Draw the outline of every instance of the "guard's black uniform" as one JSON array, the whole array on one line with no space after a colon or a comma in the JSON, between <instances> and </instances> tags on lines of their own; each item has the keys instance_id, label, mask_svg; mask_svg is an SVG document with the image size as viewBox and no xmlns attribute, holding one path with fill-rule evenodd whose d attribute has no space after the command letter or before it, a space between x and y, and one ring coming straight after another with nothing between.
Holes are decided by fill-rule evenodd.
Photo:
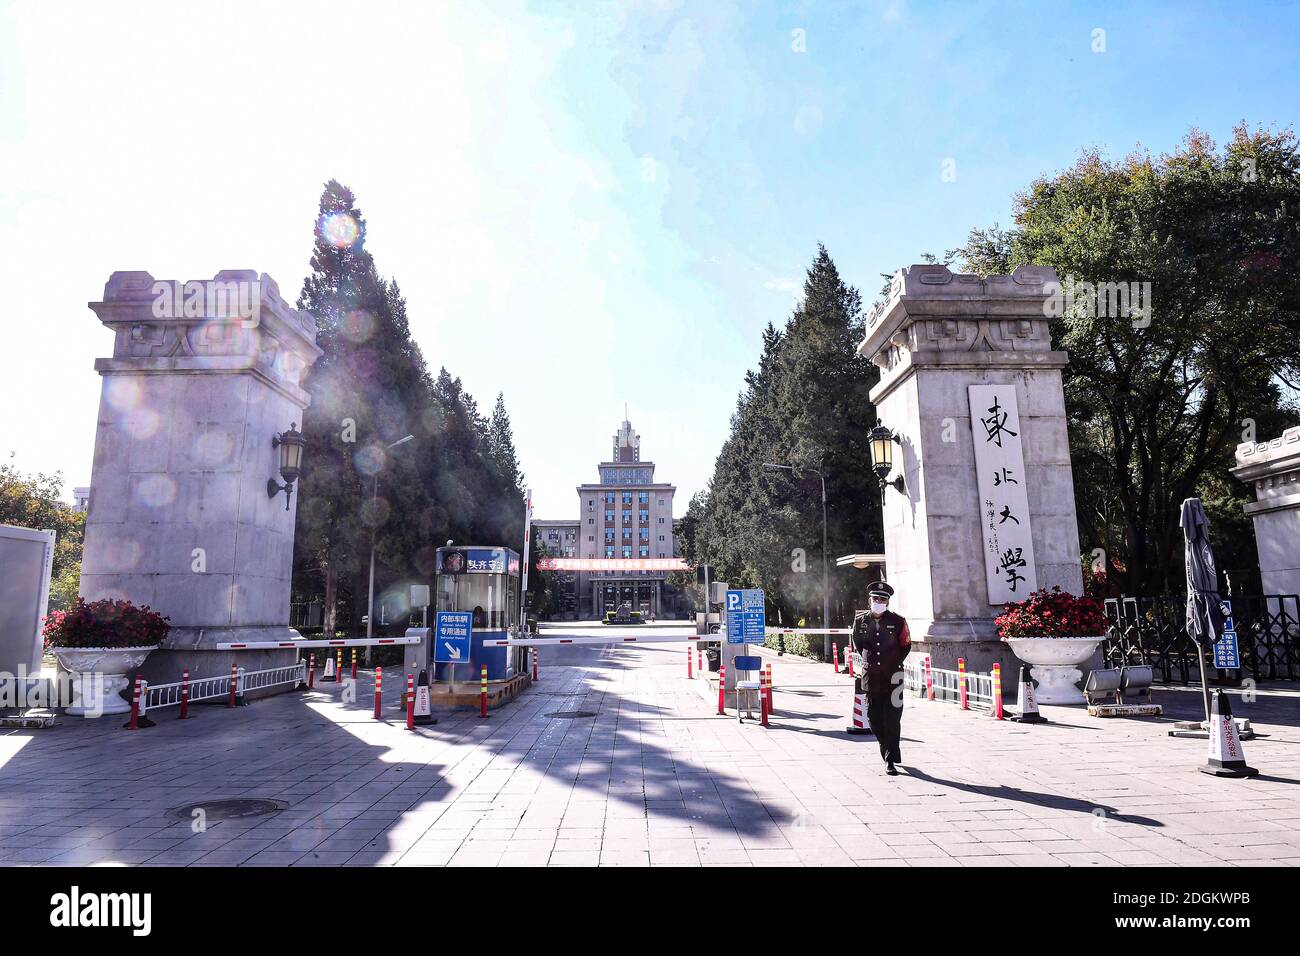
<instances>
[{"instance_id":1,"label":"guard's black uniform","mask_svg":"<svg viewBox=\"0 0 1300 956\"><path fill-rule=\"evenodd\" d=\"M905 618L887 609L878 619L869 612L858 612L855 618L852 636L853 647L862 656L865 671L858 684L868 697L868 721L879 743L882 758L888 763L901 763L900 742L903 688L903 662L910 651L910 634Z\"/></svg>"}]
</instances>

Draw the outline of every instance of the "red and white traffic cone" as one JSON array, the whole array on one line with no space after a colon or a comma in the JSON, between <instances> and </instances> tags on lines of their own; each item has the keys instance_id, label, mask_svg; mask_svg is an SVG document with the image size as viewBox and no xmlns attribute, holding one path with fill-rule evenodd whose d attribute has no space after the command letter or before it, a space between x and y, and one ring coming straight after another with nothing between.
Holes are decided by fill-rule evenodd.
<instances>
[{"instance_id":1,"label":"red and white traffic cone","mask_svg":"<svg viewBox=\"0 0 1300 956\"><path fill-rule=\"evenodd\" d=\"M871 735L867 720L867 695L859 691L854 692L852 710L852 724L846 728L846 733L853 735Z\"/></svg>"},{"instance_id":2,"label":"red and white traffic cone","mask_svg":"<svg viewBox=\"0 0 1300 956\"><path fill-rule=\"evenodd\" d=\"M481 668L480 701L480 718L488 718L488 670L487 665L483 664Z\"/></svg>"},{"instance_id":3,"label":"red and white traffic cone","mask_svg":"<svg viewBox=\"0 0 1300 956\"><path fill-rule=\"evenodd\" d=\"M382 667L377 665L376 670L375 686L374 707L373 716L375 720L381 719L382 685Z\"/></svg>"},{"instance_id":4,"label":"red and white traffic cone","mask_svg":"<svg viewBox=\"0 0 1300 956\"><path fill-rule=\"evenodd\" d=\"M429 725L438 723L437 719L433 718L431 708L431 696L427 670L421 670L416 684L415 695L414 724L421 726Z\"/></svg>"},{"instance_id":5,"label":"red and white traffic cone","mask_svg":"<svg viewBox=\"0 0 1300 956\"><path fill-rule=\"evenodd\" d=\"M719 688L717 710L717 715L725 715L725 680L726 676L725 663L720 664L719 679Z\"/></svg>"},{"instance_id":6,"label":"red and white traffic cone","mask_svg":"<svg viewBox=\"0 0 1300 956\"><path fill-rule=\"evenodd\" d=\"M968 683L966 675L966 667L964 658L958 658L958 662L959 700L961 710L969 710L968 695Z\"/></svg>"},{"instance_id":7,"label":"red and white traffic cone","mask_svg":"<svg viewBox=\"0 0 1300 956\"><path fill-rule=\"evenodd\" d=\"M1209 746L1207 763L1198 768L1201 772L1217 776L1239 778L1256 776L1260 771L1247 765L1228 697L1222 689L1218 689L1212 703L1209 730Z\"/></svg>"},{"instance_id":8,"label":"red and white traffic cone","mask_svg":"<svg viewBox=\"0 0 1300 956\"><path fill-rule=\"evenodd\" d=\"M693 660L694 656L693 649L687 646L687 675L688 679L693 679Z\"/></svg>"},{"instance_id":9,"label":"red and white traffic cone","mask_svg":"<svg viewBox=\"0 0 1300 956\"><path fill-rule=\"evenodd\" d=\"M838 674L840 673L839 660L839 647L837 642L833 642L832 646L833 648L832 660L833 660L834 673Z\"/></svg>"},{"instance_id":10,"label":"red and white traffic cone","mask_svg":"<svg viewBox=\"0 0 1300 956\"><path fill-rule=\"evenodd\" d=\"M238 665L232 664L231 674L229 680L228 708L233 708L237 706L236 701L238 685Z\"/></svg>"},{"instance_id":11,"label":"red and white traffic cone","mask_svg":"<svg viewBox=\"0 0 1300 956\"><path fill-rule=\"evenodd\" d=\"M1011 720L1023 723L1044 723L1048 720L1040 714L1036 700L1033 683L1030 674L1028 665L1022 664L1019 681L1017 709L1018 713L1012 716Z\"/></svg>"},{"instance_id":12,"label":"red and white traffic cone","mask_svg":"<svg viewBox=\"0 0 1300 956\"><path fill-rule=\"evenodd\" d=\"M179 719L188 719L189 691L189 672L186 668L182 674L182 678L180 692L180 704Z\"/></svg>"},{"instance_id":13,"label":"red and white traffic cone","mask_svg":"<svg viewBox=\"0 0 1300 956\"><path fill-rule=\"evenodd\" d=\"M413 732L415 728L415 678L413 673L408 673L406 692L407 698L406 705L406 729Z\"/></svg>"},{"instance_id":14,"label":"red and white traffic cone","mask_svg":"<svg viewBox=\"0 0 1300 956\"><path fill-rule=\"evenodd\" d=\"M313 689L315 681L315 672L316 662L314 652L310 652L309 656L308 689Z\"/></svg>"},{"instance_id":15,"label":"red and white traffic cone","mask_svg":"<svg viewBox=\"0 0 1300 956\"><path fill-rule=\"evenodd\" d=\"M1001 673L1000 663L994 663L992 667L992 693L993 697L992 706L993 717L997 720L1002 720L1004 716L1003 711L1003 707Z\"/></svg>"}]
</instances>

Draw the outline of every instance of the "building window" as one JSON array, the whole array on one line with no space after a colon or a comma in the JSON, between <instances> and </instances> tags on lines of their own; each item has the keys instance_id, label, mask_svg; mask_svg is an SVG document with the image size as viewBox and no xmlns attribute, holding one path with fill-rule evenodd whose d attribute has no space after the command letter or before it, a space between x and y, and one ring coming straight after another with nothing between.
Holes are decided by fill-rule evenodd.
<instances>
[{"instance_id":1,"label":"building window","mask_svg":"<svg viewBox=\"0 0 1300 956\"><path fill-rule=\"evenodd\" d=\"M605 540L608 542L614 542L614 531L611 529L607 529L605 533Z\"/></svg>"},{"instance_id":2,"label":"building window","mask_svg":"<svg viewBox=\"0 0 1300 956\"><path fill-rule=\"evenodd\" d=\"M639 510L639 523L648 523L649 515L648 510Z\"/></svg>"},{"instance_id":3,"label":"building window","mask_svg":"<svg viewBox=\"0 0 1300 956\"><path fill-rule=\"evenodd\" d=\"M624 559L631 558L632 554L632 550L631 546L624 546L622 549L622 555Z\"/></svg>"},{"instance_id":4,"label":"building window","mask_svg":"<svg viewBox=\"0 0 1300 956\"><path fill-rule=\"evenodd\" d=\"M657 539L661 542L665 540L665 536L663 535L659 535Z\"/></svg>"},{"instance_id":5,"label":"building window","mask_svg":"<svg viewBox=\"0 0 1300 956\"><path fill-rule=\"evenodd\" d=\"M622 492L622 504L631 504L632 499L631 496L631 492Z\"/></svg>"},{"instance_id":6,"label":"building window","mask_svg":"<svg viewBox=\"0 0 1300 956\"><path fill-rule=\"evenodd\" d=\"M622 537L625 539L631 539L631 528L624 528L623 530Z\"/></svg>"},{"instance_id":7,"label":"building window","mask_svg":"<svg viewBox=\"0 0 1300 956\"><path fill-rule=\"evenodd\" d=\"M611 510L606 510L605 515L605 520L608 522L612 522L614 519L614 512Z\"/></svg>"},{"instance_id":8,"label":"building window","mask_svg":"<svg viewBox=\"0 0 1300 956\"><path fill-rule=\"evenodd\" d=\"M615 497L614 492L606 492L605 499L606 503L614 503Z\"/></svg>"},{"instance_id":9,"label":"building window","mask_svg":"<svg viewBox=\"0 0 1300 956\"><path fill-rule=\"evenodd\" d=\"M662 499L657 500L660 507L664 507L665 505L665 499L660 498Z\"/></svg>"},{"instance_id":10,"label":"building window","mask_svg":"<svg viewBox=\"0 0 1300 956\"><path fill-rule=\"evenodd\" d=\"M639 536L640 540L645 541L649 541L649 532L647 528L642 528L639 532Z\"/></svg>"},{"instance_id":11,"label":"building window","mask_svg":"<svg viewBox=\"0 0 1300 956\"><path fill-rule=\"evenodd\" d=\"M623 524L631 524L631 512L625 510L623 513Z\"/></svg>"},{"instance_id":12,"label":"building window","mask_svg":"<svg viewBox=\"0 0 1300 956\"><path fill-rule=\"evenodd\" d=\"M615 551L614 547L610 546L605 548L605 557L608 559L612 559L615 555Z\"/></svg>"},{"instance_id":13,"label":"building window","mask_svg":"<svg viewBox=\"0 0 1300 956\"><path fill-rule=\"evenodd\" d=\"M590 542L594 542L594 535L589 535L588 537L588 541Z\"/></svg>"},{"instance_id":14,"label":"building window","mask_svg":"<svg viewBox=\"0 0 1300 956\"><path fill-rule=\"evenodd\" d=\"M659 517L658 522L660 524L666 523L664 517Z\"/></svg>"},{"instance_id":15,"label":"building window","mask_svg":"<svg viewBox=\"0 0 1300 956\"><path fill-rule=\"evenodd\" d=\"M640 557L645 558L649 557L649 551L648 547L639 547L639 553Z\"/></svg>"},{"instance_id":16,"label":"building window","mask_svg":"<svg viewBox=\"0 0 1300 956\"><path fill-rule=\"evenodd\" d=\"M639 492L639 502L642 504L648 504L649 497L648 492Z\"/></svg>"},{"instance_id":17,"label":"building window","mask_svg":"<svg viewBox=\"0 0 1300 956\"><path fill-rule=\"evenodd\" d=\"M594 524L594 518L590 518L588 519L589 525Z\"/></svg>"}]
</instances>

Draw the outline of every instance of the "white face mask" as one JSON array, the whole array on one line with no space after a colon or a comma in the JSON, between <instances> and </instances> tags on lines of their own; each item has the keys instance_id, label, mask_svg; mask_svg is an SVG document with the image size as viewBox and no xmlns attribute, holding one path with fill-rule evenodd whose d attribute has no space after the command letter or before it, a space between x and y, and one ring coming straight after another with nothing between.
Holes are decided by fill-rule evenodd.
<instances>
[{"instance_id":1,"label":"white face mask","mask_svg":"<svg viewBox=\"0 0 1300 956\"><path fill-rule=\"evenodd\" d=\"M888 608L888 603L884 601L871 600L870 605L871 612L875 615L878 616L884 613Z\"/></svg>"}]
</instances>

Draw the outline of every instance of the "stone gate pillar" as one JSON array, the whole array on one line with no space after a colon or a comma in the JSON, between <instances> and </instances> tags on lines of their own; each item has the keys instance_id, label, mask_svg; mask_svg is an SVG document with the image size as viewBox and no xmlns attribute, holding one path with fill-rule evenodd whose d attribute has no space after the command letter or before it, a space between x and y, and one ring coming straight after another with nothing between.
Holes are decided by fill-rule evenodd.
<instances>
[{"instance_id":1,"label":"stone gate pillar","mask_svg":"<svg viewBox=\"0 0 1300 956\"><path fill-rule=\"evenodd\" d=\"M298 635L288 628L296 496L268 498L267 479L279 479L279 454L271 439L302 419L309 397L299 384L302 374L319 356L314 318L285 304L273 279L250 271L222 271L212 280L183 282L157 281L146 272L115 272L106 283L103 300L88 305L114 334L113 356L95 361L102 380L80 590L87 600L119 596L169 615L172 629L165 646L148 658L141 672L153 683L176 681L187 666L193 678L228 674L232 661L250 670L292 663L297 651L218 652L217 642L291 639Z\"/></svg>"},{"instance_id":2,"label":"stone gate pillar","mask_svg":"<svg viewBox=\"0 0 1300 956\"><path fill-rule=\"evenodd\" d=\"M902 269L894 276L887 301L868 317L865 338L857 350L881 368L881 380L870 394L882 422L901 436L893 458L906 483L904 494L886 488L884 524L887 575L898 594L893 605L910 621L916 651L931 654L935 667L955 669L957 657L965 657L968 669L987 671L995 661L1003 664L1004 686L1014 692L1016 657L996 637L992 621L1007 600L1022 600L1031 589L1057 585L1074 594L1082 594L1082 576L1062 382L1068 354L1051 349L1049 325L1060 312L1049 306L1057 276L1052 268L1021 266L1010 276L979 277L952 273L945 266L921 264Z\"/></svg>"},{"instance_id":3,"label":"stone gate pillar","mask_svg":"<svg viewBox=\"0 0 1300 956\"><path fill-rule=\"evenodd\" d=\"M1235 454L1237 465L1230 472L1238 479L1253 486L1257 500L1244 505L1245 513L1252 518L1256 539L1263 595L1300 595L1300 548L1295 544L1300 538L1300 427L1291 427L1279 437L1266 442L1238 444Z\"/></svg>"}]
</instances>

